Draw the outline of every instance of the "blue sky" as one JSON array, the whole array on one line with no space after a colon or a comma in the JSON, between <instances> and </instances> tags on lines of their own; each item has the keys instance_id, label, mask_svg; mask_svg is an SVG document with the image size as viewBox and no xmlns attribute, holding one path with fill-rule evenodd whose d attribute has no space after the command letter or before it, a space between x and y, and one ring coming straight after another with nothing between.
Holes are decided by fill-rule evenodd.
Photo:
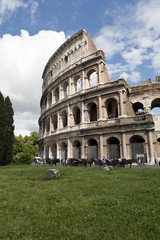
<instances>
[{"instance_id":1,"label":"blue sky","mask_svg":"<svg viewBox=\"0 0 160 240\"><path fill-rule=\"evenodd\" d=\"M91 35L97 47L105 52L106 60L106 66L113 81L123 76L130 85L138 85L144 80L151 78L154 82L156 76L160 75L160 0L109 0L26 0L0 0L0 90L5 95L9 95L13 104L15 116L16 135L23 135L28 134L32 131L38 130L38 120L40 113L40 109L39 105L41 94L42 79L41 76L45 65L49 58L60 45L68 38L83 28Z\"/></svg>"}]
</instances>

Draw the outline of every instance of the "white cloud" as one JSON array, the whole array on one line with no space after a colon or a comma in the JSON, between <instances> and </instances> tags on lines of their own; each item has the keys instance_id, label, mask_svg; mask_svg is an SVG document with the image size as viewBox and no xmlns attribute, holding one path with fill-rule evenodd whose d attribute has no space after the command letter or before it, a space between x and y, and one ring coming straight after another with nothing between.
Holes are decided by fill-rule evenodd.
<instances>
[{"instance_id":1,"label":"white cloud","mask_svg":"<svg viewBox=\"0 0 160 240\"><path fill-rule=\"evenodd\" d=\"M27 3L26 5L22 0L0 0L0 14L3 15L8 11L12 12L16 10L17 8L22 7L27 7Z\"/></svg>"},{"instance_id":2,"label":"white cloud","mask_svg":"<svg viewBox=\"0 0 160 240\"><path fill-rule=\"evenodd\" d=\"M20 36L13 36L8 34L4 35L0 40L0 70L0 89L4 96L9 96L13 104L15 115L15 119L16 131L18 132L20 127L24 132L34 130L29 123L28 128L26 123L31 121L29 115L24 115L24 113L32 113L34 117L31 122L34 122L34 127L38 126L37 122L40 112L40 97L41 99L42 73L44 68L47 62L50 57L62 43L66 40L64 32L44 31L40 31L37 35L30 36L28 32L22 29Z\"/></svg>"},{"instance_id":3,"label":"white cloud","mask_svg":"<svg viewBox=\"0 0 160 240\"><path fill-rule=\"evenodd\" d=\"M30 8L30 13L32 22L34 22L34 15L38 7L38 2L34 0L30 0L26 1L22 0L0 0L0 25L7 19L16 11L20 8Z\"/></svg>"},{"instance_id":4,"label":"white cloud","mask_svg":"<svg viewBox=\"0 0 160 240\"><path fill-rule=\"evenodd\" d=\"M113 24L104 26L99 32L99 34L95 37L95 41L97 48L104 50L107 59L113 59L118 53L123 58L124 62L124 69L127 65L129 74L125 69L124 71L132 78L128 80L133 82L137 82L140 77L140 73L137 69L138 66L145 66L154 69L156 73L160 73L160 29L159 25L160 21L160 0L144 0L146 1L141 1L136 5L126 5L126 8L123 9L123 14L114 14Z\"/></svg>"}]
</instances>

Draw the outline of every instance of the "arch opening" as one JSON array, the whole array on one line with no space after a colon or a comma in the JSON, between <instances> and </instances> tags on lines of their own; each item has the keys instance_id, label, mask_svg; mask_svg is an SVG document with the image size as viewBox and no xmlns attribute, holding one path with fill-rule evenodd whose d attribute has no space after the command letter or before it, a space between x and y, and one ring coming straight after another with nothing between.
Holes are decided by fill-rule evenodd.
<instances>
[{"instance_id":1,"label":"arch opening","mask_svg":"<svg viewBox=\"0 0 160 240\"><path fill-rule=\"evenodd\" d=\"M144 150L144 146L145 142L144 138L138 135L131 137L130 141L131 155L133 159L144 158L144 154L145 154Z\"/></svg>"},{"instance_id":2,"label":"arch opening","mask_svg":"<svg viewBox=\"0 0 160 240\"><path fill-rule=\"evenodd\" d=\"M80 124L81 120L81 113L79 107L75 107L73 110L74 121L75 125Z\"/></svg>"},{"instance_id":3,"label":"arch opening","mask_svg":"<svg viewBox=\"0 0 160 240\"><path fill-rule=\"evenodd\" d=\"M116 157L116 159L120 158L120 143L118 139L114 137L112 137L107 140L108 151L108 155L110 156L107 156L111 159L115 159Z\"/></svg>"},{"instance_id":4,"label":"arch opening","mask_svg":"<svg viewBox=\"0 0 160 240\"><path fill-rule=\"evenodd\" d=\"M89 139L88 144L88 153L87 154L88 158L98 159L98 144L96 140L94 139Z\"/></svg>"},{"instance_id":5,"label":"arch opening","mask_svg":"<svg viewBox=\"0 0 160 240\"><path fill-rule=\"evenodd\" d=\"M58 126L58 120L57 115L54 115L52 120L53 124L53 129L56 130Z\"/></svg>"},{"instance_id":6,"label":"arch opening","mask_svg":"<svg viewBox=\"0 0 160 240\"><path fill-rule=\"evenodd\" d=\"M160 98L157 98L153 100L151 104L152 115L156 116L154 115L160 115Z\"/></svg>"},{"instance_id":7,"label":"arch opening","mask_svg":"<svg viewBox=\"0 0 160 240\"><path fill-rule=\"evenodd\" d=\"M69 93L69 85L67 81L65 84L64 82L63 89L63 94L64 98L68 97Z\"/></svg>"},{"instance_id":8,"label":"arch opening","mask_svg":"<svg viewBox=\"0 0 160 240\"><path fill-rule=\"evenodd\" d=\"M52 156L55 160L57 157L57 148L56 144L53 144L52 147Z\"/></svg>"},{"instance_id":9,"label":"arch opening","mask_svg":"<svg viewBox=\"0 0 160 240\"><path fill-rule=\"evenodd\" d=\"M87 74L87 75L89 82L89 87L91 88L96 86L98 81L97 80L97 74L95 70L96 69L94 69L90 70Z\"/></svg>"},{"instance_id":10,"label":"arch opening","mask_svg":"<svg viewBox=\"0 0 160 240\"><path fill-rule=\"evenodd\" d=\"M97 121L97 105L95 103L91 103L88 105L89 115L90 122L95 121Z\"/></svg>"},{"instance_id":11,"label":"arch opening","mask_svg":"<svg viewBox=\"0 0 160 240\"><path fill-rule=\"evenodd\" d=\"M74 80L75 93L76 92L80 92L82 88L82 82L80 77L78 75Z\"/></svg>"},{"instance_id":12,"label":"arch opening","mask_svg":"<svg viewBox=\"0 0 160 240\"><path fill-rule=\"evenodd\" d=\"M61 159L67 159L67 144L66 143L62 143L61 146Z\"/></svg>"},{"instance_id":13,"label":"arch opening","mask_svg":"<svg viewBox=\"0 0 160 240\"><path fill-rule=\"evenodd\" d=\"M69 124L68 123L67 113L68 112L64 111L62 113L62 126L65 127Z\"/></svg>"},{"instance_id":14,"label":"arch opening","mask_svg":"<svg viewBox=\"0 0 160 240\"><path fill-rule=\"evenodd\" d=\"M108 99L105 104L108 118L110 119L114 118L118 118L118 111L117 100L113 98L109 99Z\"/></svg>"},{"instance_id":15,"label":"arch opening","mask_svg":"<svg viewBox=\"0 0 160 240\"><path fill-rule=\"evenodd\" d=\"M54 91L55 98L55 102L58 102L59 100L59 88L56 88L55 93Z\"/></svg>"},{"instance_id":16,"label":"arch opening","mask_svg":"<svg viewBox=\"0 0 160 240\"><path fill-rule=\"evenodd\" d=\"M76 140L75 142L74 140L73 147L73 158L81 158L81 143L80 142Z\"/></svg>"},{"instance_id":17,"label":"arch opening","mask_svg":"<svg viewBox=\"0 0 160 240\"><path fill-rule=\"evenodd\" d=\"M137 102L133 104L132 103L132 107L134 111L135 115L141 115L145 114L144 109L144 107L142 103L138 102Z\"/></svg>"},{"instance_id":18,"label":"arch opening","mask_svg":"<svg viewBox=\"0 0 160 240\"><path fill-rule=\"evenodd\" d=\"M48 104L50 108L52 104L52 93L50 93L48 97Z\"/></svg>"}]
</instances>

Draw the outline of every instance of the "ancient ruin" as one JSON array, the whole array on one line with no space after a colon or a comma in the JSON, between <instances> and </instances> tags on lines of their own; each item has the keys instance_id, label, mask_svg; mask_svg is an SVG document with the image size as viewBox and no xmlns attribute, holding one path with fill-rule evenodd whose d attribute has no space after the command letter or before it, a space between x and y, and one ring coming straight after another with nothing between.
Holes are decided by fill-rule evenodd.
<instances>
[{"instance_id":1,"label":"ancient ruin","mask_svg":"<svg viewBox=\"0 0 160 240\"><path fill-rule=\"evenodd\" d=\"M97 49L90 36L86 31L81 30L69 39L62 45L58 49L50 58L45 67L42 78L43 78L42 95L40 103L41 109L41 115L39 119L40 134L39 145L39 156L43 158L53 158L65 159L70 157L79 158L125 158L129 159L134 158L142 158L148 163L154 162L155 158L160 158L160 115L152 116L151 110L156 107L160 107L160 77L156 77L156 80L153 84L150 79L141 83L141 85L132 87L123 79L118 79L112 82L107 69L105 66L105 57L103 51Z\"/></svg>"}]
</instances>

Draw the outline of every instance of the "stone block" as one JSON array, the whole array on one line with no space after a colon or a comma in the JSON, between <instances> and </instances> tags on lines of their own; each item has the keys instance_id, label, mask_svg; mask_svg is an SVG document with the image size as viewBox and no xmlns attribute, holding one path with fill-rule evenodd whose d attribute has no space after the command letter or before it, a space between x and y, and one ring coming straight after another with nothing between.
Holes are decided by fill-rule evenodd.
<instances>
[{"instance_id":1,"label":"stone block","mask_svg":"<svg viewBox=\"0 0 160 240\"><path fill-rule=\"evenodd\" d=\"M46 178L50 178L59 177L60 175L59 170L55 169L49 169L46 173Z\"/></svg>"}]
</instances>

